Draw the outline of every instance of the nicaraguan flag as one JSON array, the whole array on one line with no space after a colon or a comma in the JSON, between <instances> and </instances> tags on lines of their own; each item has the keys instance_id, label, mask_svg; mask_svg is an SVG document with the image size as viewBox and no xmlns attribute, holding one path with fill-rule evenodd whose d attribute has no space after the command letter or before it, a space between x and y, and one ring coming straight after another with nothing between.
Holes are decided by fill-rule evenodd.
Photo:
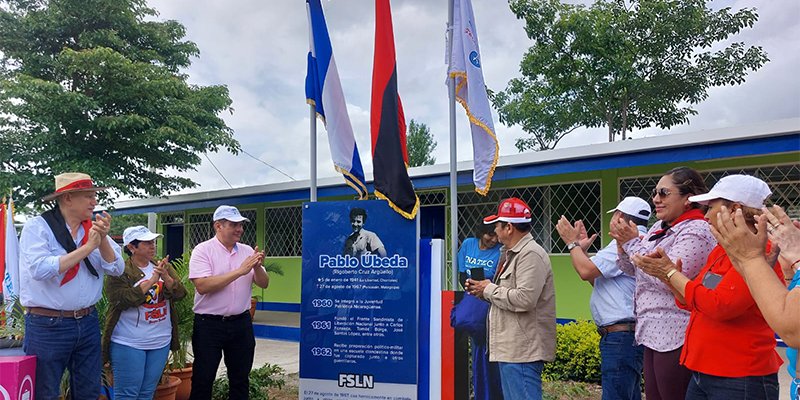
<instances>
[{"instance_id":1,"label":"nicaraguan flag","mask_svg":"<svg viewBox=\"0 0 800 400\"><path fill-rule=\"evenodd\" d=\"M364 173L350 120L347 112L345 99L340 81L322 8L319 0L307 0L307 6L309 22L309 30L310 50L308 54L308 67L306 79L306 92L307 102L315 106L317 115L322 121L328 133L331 154L335 169L344 175L346 183L359 193L359 199L365 199L368 193L365 183Z\"/></svg>"},{"instance_id":2,"label":"nicaraguan flag","mask_svg":"<svg viewBox=\"0 0 800 400\"><path fill-rule=\"evenodd\" d=\"M389 0L376 0L376 13L374 58L371 105L371 133L374 183L374 192L377 198L388 200L390 207L406 218L414 219L419 208L419 199L416 195L407 170L406 125L397 85L397 73L392 21Z\"/></svg>"},{"instance_id":3,"label":"nicaraguan flag","mask_svg":"<svg viewBox=\"0 0 800 400\"><path fill-rule=\"evenodd\" d=\"M453 41L452 46L451 63L448 69L448 78L455 78L456 92L456 100L463 106L470 121L472 134L474 166L473 171L473 178L476 192L486 196L490 188L492 179L498 160L499 148L494 128L490 106L484 81L477 32L470 0L453 0L454 6Z\"/></svg>"},{"instance_id":4,"label":"nicaraguan flag","mask_svg":"<svg viewBox=\"0 0 800 400\"><path fill-rule=\"evenodd\" d=\"M3 239L4 250L3 253L5 270L3 274L3 293L6 304L5 303L6 310L10 312L13 306L13 302L9 302L10 299L18 297L19 293L19 242L13 220L13 202L10 198L8 204L4 211L4 224L3 228L4 232Z\"/></svg>"}]
</instances>

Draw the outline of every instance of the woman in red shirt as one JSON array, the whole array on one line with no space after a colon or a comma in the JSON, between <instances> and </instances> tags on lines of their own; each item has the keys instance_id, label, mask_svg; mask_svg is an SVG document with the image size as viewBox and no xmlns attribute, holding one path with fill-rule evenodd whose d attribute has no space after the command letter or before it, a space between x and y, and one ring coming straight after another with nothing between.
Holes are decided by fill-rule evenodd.
<instances>
[{"instance_id":1,"label":"woman in red shirt","mask_svg":"<svg viewBox=\"0 0 800 400\"><path fill-rule=\"evenodd\" d=\"M764 319L740 274L733 267L722 246L716 246L710 254L705 265L695 279L691 280L681 273L681 262L677 259L674 264L661 250L649 255L632 257L634 264L645 272L664 281L674 292L678 306L691 312L685 343L680 358L682 364L693 372L685 399L778 399L778 382L777 373L782 362L775 349L776 343L773 331ZM750 230L755 231L755 218L771 193L766 183L754 177L746 175L731 175L722 178L707 194L689 197L690 201L708 204L707 220L716 227L716 216L723 205L732 210L741 208ZM782 278L781 266L776 263L773 267L775 273Z\"/></svg>"}]
</instances>

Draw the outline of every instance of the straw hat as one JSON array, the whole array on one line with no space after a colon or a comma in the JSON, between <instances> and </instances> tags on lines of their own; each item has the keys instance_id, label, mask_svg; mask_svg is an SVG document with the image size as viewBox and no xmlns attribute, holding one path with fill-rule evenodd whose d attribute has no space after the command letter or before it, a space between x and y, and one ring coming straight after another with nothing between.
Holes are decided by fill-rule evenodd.
<instances>
[{"instance_id":1,"label":"straw hat","mask_svg":"<svg viewBox=\"0 0 800 400\"><path fill-rule=\"evenodd\" d=\"M109 187L99 187L95 186L92 179L89 175L81 173L63 173L55 176L55 192L52 193L43 197L41 201L51 201L66 193L90 191L100 191L107 190Z\"/></svg>"}]
</instances>

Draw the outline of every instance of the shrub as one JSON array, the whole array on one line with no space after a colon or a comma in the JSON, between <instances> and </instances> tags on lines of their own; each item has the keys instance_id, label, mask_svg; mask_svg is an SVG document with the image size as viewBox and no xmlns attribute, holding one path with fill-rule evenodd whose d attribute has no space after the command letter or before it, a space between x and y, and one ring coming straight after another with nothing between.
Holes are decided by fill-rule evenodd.
<instances>
[{"instance_id":1,"label":"shrub","mask_svg":"<svg viewBox=\"0 0 800 400\"><path fill-rule=\"evenodd\" d=\"M285 382L282 376L284 372L283 368L276 365L266 364L263 366L251 371L249 377L250 381L249 392L249 396L250 400L269 400L268 389L274 387L279 389L282 388ZM215 380L213 384L212 395L212 400L227 400L229 391L229 382L226 376Z\"/></svg>"},{"instance_id":2,"label":"shrub","mask_svg":"<svg viewBox=\"0 0 800 400\"><path fill-rule=\"evenodd\" d=\"M567 380L594 383L599 383L601 376L600 366L599 335L594 324L588 321L578 321L557 326L557 338L556 357L554 361L546 364L543 373L543 379L548 381Z\"/></svg>"}]
</instances>

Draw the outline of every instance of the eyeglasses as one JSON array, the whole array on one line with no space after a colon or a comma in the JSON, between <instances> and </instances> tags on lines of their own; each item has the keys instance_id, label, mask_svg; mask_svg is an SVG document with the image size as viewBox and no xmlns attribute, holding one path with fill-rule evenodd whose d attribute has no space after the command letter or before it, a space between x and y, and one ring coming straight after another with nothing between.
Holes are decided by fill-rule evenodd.
<instances>
[{"instance_id":1,"label":"eyeglasses","mask_svg":"<svg viewBox=\"0 0 800 400\"><path fill-rule=\"evenodd\" d=\"M659 189L653 189L652 193L652 197L659 197L663 198L669 196L672 192L668 189L664 187L663 187Z\"/></svg>"}]
</instances>

